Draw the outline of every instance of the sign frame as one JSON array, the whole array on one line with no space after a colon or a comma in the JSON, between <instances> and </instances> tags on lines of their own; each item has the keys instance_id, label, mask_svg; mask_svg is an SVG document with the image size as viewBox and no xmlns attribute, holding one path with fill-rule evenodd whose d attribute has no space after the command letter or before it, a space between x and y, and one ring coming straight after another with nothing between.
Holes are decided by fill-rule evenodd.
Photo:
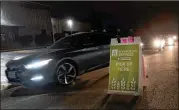
<instances>
[{"instance_id":1,"label":"sign frame","mask_svg":"<svg viewBox=\"0 0 179 110\"><path fill-rule=\"evenodd\" d=\"M138 81L138 88L137 92L135 91L128 91L114 90L110 90L109 87L109 83L108 86L108 94L112 94L127 95L131 95L138 96L143 94L142 91L143 91L143 87L141 83L143 82L142 79L143 81L142 77L143 79L142 74L143 76L142 71L143 68L142 63L142 47L140 45L141 41L140 37L134 37L134 41L132 44L131 42L127 43L118 43L117 38L115 38L111 39L111 43L110 46L119 45L137 45L135 44L139 45L139 66ZM111 62L111 53L110 55L110 64ZM109 76L110 74L110 66L109 68ZM110 82L110 79L109 80Z\"/></svg>"}]
</instances>

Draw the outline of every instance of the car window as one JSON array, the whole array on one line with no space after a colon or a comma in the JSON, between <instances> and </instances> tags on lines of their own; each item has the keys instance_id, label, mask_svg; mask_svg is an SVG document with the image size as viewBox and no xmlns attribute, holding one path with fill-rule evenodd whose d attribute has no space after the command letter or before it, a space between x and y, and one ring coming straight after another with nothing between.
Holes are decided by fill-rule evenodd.
<instances>
[{"instance_id":1,"label":"car window","mask_svg":"<svg viewBox=\"0 0 179 110\"><path fill-rule=\"evenodd\" d=\"M112 36L104 34L102 34L103 38L103 40L101 44L102 45L109 45L111 40Z\"/></svg>"},{"instance_id":2,"label":"car window","mask_svg":"<svg viewBox=\"0 0 179 110\"><path fill-rule=\"evenodd\" d=\"M77 47L78 43L78 38L80 37L76 36L72 36L68 37L65 37L56 42L49 47L52 49L66 48Z\"/></svg>"},{"instance_id":3,"label":"car window","mask_svg":"<svg viewBox=\"0 0 179 110\"><path fill-rule=\"evenodd\" d=\"M110 41L112 37L110 35L98 33L96 34L94 34L92 35L95 40L95 44L100 45L98 46L103 45L109 45L110 43Z\"/></svg>"},{"instance_id":4,"label":"car window","mask_svg":"<svg viewBox=\"0 0 179 110\"><path fill-rule=\"evenodd\" d=\"M85 34L81 36L82 38L81 37L81 42L82 46L86 47L90 47L95 46L94 41L94 40L90 34Z\"/></svg>"}]
</instances>

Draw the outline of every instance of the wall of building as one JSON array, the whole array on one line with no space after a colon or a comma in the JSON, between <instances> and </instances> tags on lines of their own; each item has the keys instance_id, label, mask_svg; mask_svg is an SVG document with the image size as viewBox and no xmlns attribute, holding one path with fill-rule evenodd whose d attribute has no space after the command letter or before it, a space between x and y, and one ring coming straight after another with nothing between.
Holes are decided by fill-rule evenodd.
<instances>
[{"instance_id":1,"label":"wall of building","mask_svg":"<svg viewBox=\"0 0 179 110\"><path fill-rule=\"evenodd\" d=\"M36 34L40 33L41 28L42 29L46 29L48 34L50 34L51 31L52 33L51 21L50 12L48 9L42 8L38 8L43 6L39 5L37 5L32 3L26 2L10 2L4 1L2 2L1 3L1 19L3 19L2 25L15 26L25 26L25 28L21 28L19 31L20 36L21 35L28 34ZM31 7L28 7L28 5L30 6L31 4Z\"/></svg>"},{"instance_id":2,"label":"wall of building","mask_svg":"<svg viewBox=\"0 0 179 110\"><path fill-rule=\"evenodd\" d=\"M56 18L51 18L52 26L53 34L58 33L62 33L62 25L60 20Z\"/></svg>"},{"instance_id":3,"label":"wall of building","mask_svg":"<svg viewBox=\"0 0 179 110\"><path fill-rule=\"evenodd\" d=\"M51 19L52 23L53 31L54 35L56 33L61 33L65 31L72 31L83 32L87 32L91 30L91 28L90 24L86 22L82 22L72 19L73 23L73 24L72 28L69 27L67 23L67 20L69 19L63 19L53 18Z\"/></svg>"},{"instance_id":4,"label":"wall of building","mask_svg":"<svg viewBox=\"0 0 179 110\"><path fill-rule=\"evenodd\" d=\"M18 36L16 33L16 37L21 36L32 35L33 37L33 39L36 35L40 34L42 29L45 29L47 33L48 36L51 37L52 28L50 12L50 8L46 6L41 6L43 5L36 4L29 2L20 2L14 1L16 2L10 1L1 1L1 25L5 26L7 28L8 26L10 30L11 28L9 27L16 27L18 31ZM2 30L1 33L5 33L7 32L3 32L3 29L1 29ZM35 44L33 43L34 45L32 46L35 46ZM4 29L4 30L8 30L6 29ZM53 41L48 41L51 42Z\"/></svg>"}]
</instances>

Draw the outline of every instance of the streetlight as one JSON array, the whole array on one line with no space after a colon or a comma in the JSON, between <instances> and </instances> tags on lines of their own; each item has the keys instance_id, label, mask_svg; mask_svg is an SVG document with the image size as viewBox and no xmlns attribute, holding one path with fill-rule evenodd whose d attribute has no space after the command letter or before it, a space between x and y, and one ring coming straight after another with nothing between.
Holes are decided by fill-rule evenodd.
<instances>
[{"instance_id":1,"label":"streetlight","mask_svg":"<svg viewBox=\"0 0 179 110\"><path fill-rule=\"evenodd\" d=\"M70 18L68 21L67 19L67 24L71 31L71 35L72 34L72 30L73 22Z\"/></svg>"},{"instance_id":2,"label":"streetlight","mask_svg":"<svg viewBox=\"0 0 179 110\"><path fill-rule=\"evenodd\" d=\"M5 17L2 9L1 10L1 25L13 25L11 21L10 23L9 21L6 17L6 15Z\"/></svg>"},{"instance_id":3,"label":"streetlight","mask_svg":"<svg viewBox=\"0 0 179 110\"><path fill-rule=\"evenodd\" d=\"M1 19L1 25L6 25L6 21L2 18Z\"/></svg>"},{"instance_id":4,"label":"streetlight","mask_svg":"<svg viewBox=\"0 0 179 110\"><path fill-rule=\"evenodd\" d=\"M1 9L1 25L6 25L6 21L4 20L3 11Z\"/></svg>"}]
</instances>

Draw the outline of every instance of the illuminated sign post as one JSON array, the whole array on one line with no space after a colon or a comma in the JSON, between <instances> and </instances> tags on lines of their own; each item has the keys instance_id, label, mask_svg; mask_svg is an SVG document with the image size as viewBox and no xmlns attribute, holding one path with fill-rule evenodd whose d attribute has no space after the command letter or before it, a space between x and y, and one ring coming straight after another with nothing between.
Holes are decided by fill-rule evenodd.
<instances>
[{"instance_id":1,"label":"illuminated sign post","mask_svg":"<svg viewBox=\"0 0 179 110\"><path fill-rule=\"evenodd\" d=\"M141 85L141 76L142 68L141 64L142 59L140 43L140 37L136 37L134 40L130 37L126 38L121 39L121 43L118 43L116 39L112 39L111 41L110 50L110 61L109 78L108 93L113 94L113 93L131 95L140 95L140 92L142 88Z\"/></svg>"}]
</instances>

